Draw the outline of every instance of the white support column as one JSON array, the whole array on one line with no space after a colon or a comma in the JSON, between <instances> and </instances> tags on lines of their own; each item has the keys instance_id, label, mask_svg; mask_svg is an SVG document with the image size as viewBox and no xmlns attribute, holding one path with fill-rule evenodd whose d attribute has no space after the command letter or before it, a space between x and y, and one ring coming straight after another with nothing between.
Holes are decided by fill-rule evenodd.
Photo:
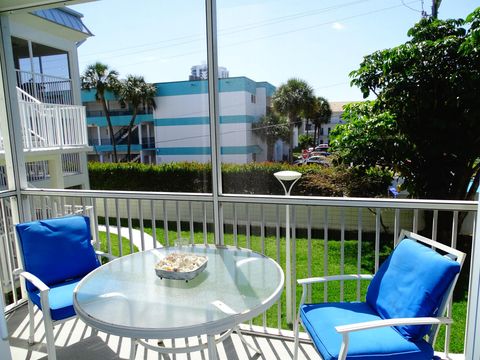
<instances>
[{"instance_id":1,"label":"white support column","mask_svg":"<svg viewBox=\"0 0 480 360\"><path fill-rule=\"evenodd\" d=\"M480 359L480 278L480 201L477 209L476 224L471 254L470 281L468 296L467 323L466 327L465 350L465 360L476 359Z\"/></svg>"},{"instance_id":2,"label":"white support column","mask_svg":"<svg viewBox=\"0 0 480 360\"><path fill-rule=\"evenodd\" d=\"M224 243L223 234L223 212L222 203L218 201L222 193L221 159L220 144L219 105L218 57L217 50L217 29L216 6L216 0L206 0L206 18L207 26L206 30L207 38L207 53L208 75L208 99L210 123L210 141L211 153L212 175L212 183L213 207L215 243L221 245Z\"/></svg>"},{"instance_id":3,"label":"white support column","mask_svg":"<svg viewBox=\"0 0 480 360\"><path fill-rule=\"evenodd\" d=\"M142 138L142 123L139 123L138 128L138 135L140 147L140 163L144 163L144 154Z\"/></svg>"},{"instance_id":4,"label":"white support column","mask_svg":"<svg viewBox=\"0 0 480 360\"><path fill-rule=\"evenodd\" d=\"M48 159L49 166L49 170L51 182L51 187L53 188L60 189L64 189L65 187L64 181L64 177L62 165L62 157L60 153L58 153Z\"/></svg>"},{"instance_id":5,"label":"white support column","mask_svg":"<svg viewBox=\"0 0 480 360\"><path fill-rule=\"evenodd\" d=\"M12 215L14 223L22 221L29 220L28 202L23 202L20 193L21 189L28 186L25 168L25 162L23 144L23 138L18 103L16 92L16 76L13 58L13 52L11 44L11 37L9 25L9 20L7 16L1 14L0 19L0 52L2 53L0 67L0 79L2 86L0 86L0 132L2 135L4 144L6 168L8 183L8 189L17 191L17 206L12 203Z\"/></svg>"},{"instance_id":6,"label":"white support column","mask_svg":"<svg viewBox=\"0 0 480 360\"><path fill-rule=\"evenodd\" d=\"M97 128L98 144L98 145L102 145L101 137L101 133L100 126L96 126Z\"/></svg>"}]
</instances>

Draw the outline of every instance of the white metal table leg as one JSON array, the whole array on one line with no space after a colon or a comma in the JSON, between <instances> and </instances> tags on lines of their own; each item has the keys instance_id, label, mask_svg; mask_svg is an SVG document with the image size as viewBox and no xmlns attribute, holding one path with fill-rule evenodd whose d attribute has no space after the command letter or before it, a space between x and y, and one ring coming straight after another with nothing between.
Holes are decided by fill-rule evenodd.
<instances>
[{"instance_id":1,"label":"white metal table leg","mask_svg":"<svg viewBox=\"0 0 480 360\"><path fill-rule=\"evenodd\" d=\"M253 350L254 352L262 355L263 353L257 348L249 343L245 338L242 332L241 331L239 326L235 326L234 330L237 334L242 342L249 348Z\"/></svg>"},{"instance_id":2,"label":"white metal table leg","mask_svg":"<svg viewBox=\"0 0 480 360\"><path fill-rule=\"evenodd\" d=\"M136 353L138 344L137 339L131 338L131 344L130 355L129 359L132 360L134 360L136 356Z\"/></svg>"},{"instance_id":3,"label":"white metal table leg","mask_svg":"<svg viewBox=\"0 0 480 360\"><path fill-rule=\"evenodd\" d=\"M218 358L218 356L216 348L215 336L213 335L207 335L208 351L208 356L209 360L217 360Z\"/></svg>"}]
</instances>

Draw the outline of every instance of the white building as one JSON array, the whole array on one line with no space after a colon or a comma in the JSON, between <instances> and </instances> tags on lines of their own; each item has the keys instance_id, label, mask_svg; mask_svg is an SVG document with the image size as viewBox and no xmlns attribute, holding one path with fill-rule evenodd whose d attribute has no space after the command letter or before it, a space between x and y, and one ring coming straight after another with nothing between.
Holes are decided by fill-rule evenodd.
<instances>
[{"instance_id":1,"label":"white building","mask_svg":"<svg viewBox=\"0 0 480 360\"><path fill-rule=\"evenodd\" d=\"M344 123L341 117L343 113L343 107L348 104L352 102L330 102L330 107L332 111L332 115L330 121L326 124L322 124L320 128L319 135L317 143L322 144L329 144L330 140L330 132L338 125Z\"/></svg>"},{"instance_id":2,"label":"white building","mask_svg":"<svg viewBox=\"0 0 480 360\"><path fill-rule=\"evenodd\" d=\"M208 78L208 67L206 63L202 63L204 64L192 66L191 71L191 73L189 77L189 80L207 80ZM230 77L229 76L229 71L224 67L219 67L218 70L218 77L221 79Z\"/></svg>"},{"instance_id":3,"label":"white building","mask_svg":"<svg viewBox=\"0 0 480 360\"><path fill-rule=\"evenodd\" d=\"M13 12L3 18L2 33L6 49L5 60L7 70L12 77L12 87L16 92L19 107L12 110L18 114L22 128L24 153L27 178L31 187L65 188L89 188L89 183L86 162L86 153L90 150L87 139L85 111L81 103L77 48L85 39L92 35L81 21L82 15L68 8L52 8L26 12ZM2 138L0 144L0 188L8 187L6 179L4 143ZM7 130L1 129L2 133Z\"/></svg>"},{"instance_id":4,"label":"white building","mask_svg":"<svg viewBox=\"0 0 480 360\"><path fill-rule=\"evenodd\" d=\"M210 162L208 95L207 81L185 81L157 83L156 110L146 109L139 114L135 124L132 151L136 160L146 163L163 163L185 161ZM230 163L244 163L267 160L266 144L252 132L252 125L267 113L275 87L267 82L257 82L245 77L234 78L220 79L219 84L221 149L222 161ZM99 161L112 161L112 147L110 143L106 120L100 105L95 99L93 91L83 91L82 97L87 110L88 131L90 142L94 149L89 155L89 159ZM107 98L117 140L117 152L121 161L126 151L127 143L125 128L131 118L129 109L122 109L117 101L111 94ZM275 146L274 160L282 160L286 148L281 142Z\"/></svg>"}]
</instances>

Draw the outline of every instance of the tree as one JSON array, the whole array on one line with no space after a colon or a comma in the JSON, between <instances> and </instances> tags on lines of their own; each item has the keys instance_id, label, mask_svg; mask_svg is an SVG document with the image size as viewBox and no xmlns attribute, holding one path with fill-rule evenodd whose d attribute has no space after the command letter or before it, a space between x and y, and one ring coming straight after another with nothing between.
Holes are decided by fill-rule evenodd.
<instances>
[{"instance_id":1,"label":"tree","mask_svg":"<svg viewBox=\"0 0 480 360\"><path fill-rule=\"evenodd\" d=\"M131 155L132 133L138 111L140 106L156 108L156 104L154 100L156 93L155 85L146 83L143 77L141 76L128 75L126 79L122 81L119 90L119 100L121 104L130 106L129 107L132 111L132 115L128 127L128 137L127 160L131 162Z\"/></svg>"},{"instance_id":2,"label":"tree","mask_svg":"<svg viewBox=\"0 0 480 360\"><path fill-rule=\"evenodd\" d=\"M348 124L339 128L334 139L342 161L354 160L355 164L367 167L376 164L398 170L405 179L411 194L420 198L441 199L472 199L480 181L480 104L477 97L480 92L480 54L476 46L465 47L471 42L480 20L480 12L478 8L466 21L461 20L438 20L431 18L423 19L408 32L411 40L395 48L379 51L365 57L358 70L352 72L352 84L357 85L366 97L373 93L378 98L365 113L347 113ZM373 135L376 127L380 134L363 139L354 139L353 132L360 136L367 128ZM356 152L364 154L366 159L362 160L361 155L354 157ZM381 135L382 131L387 133L388 140ZM349 129L350 135L342 130Z\"/></svg>"},{"instance_id":3,"label":"tree","mask_svg":"<svg viewBox=\"0 0 480 360\"><path fill-rule=\"evenodd\" d=\"M113 150L113 154L114 162L118 162L116 147L116 142L110 116L105 97L107 91L108 92L116 93L119 87L118 72L114 70L109 69L108 65L97 62L88 66L81 77L81 83L82 89L89 90L96 90L95 97L101 104L106 118Z\"/></svg>"},{"instance_id":4,"label":"tree","mask_svg":"<svg viewBox=\"0 0 480 360\"><path fill-rule=\"evenodd\" d=\"M287 117L289 126L289 141L290 145L289 156L289 161L292 162L292 153L294 141L293 137L294 131L294 126L301 126L301 117L305 117L305 114L312 108L314 99L313 90L307 82L299 79L291 78L284 84L280 85L279 87L272 97L272 104L275 111L279 114Z\"/></svg>"},{"instance_id":5,"label":"tree","mask_svg":"<svg viewBox=\"0 0 480 360\"><path fill-rule=\"evenodd\" d=\"M274 145L277 140L282 140L287 141L289 137L289 131L288 120L284 117L279 116L274 113L270 112L266 115L261 117L257 123L253 124L252 128L255 134L265 141L267 145L267 161L273 161L273 155Z\"/></svg>"},{"instance_id":6,"label":"tree","mask_svg":"<svg viewBox=\"0 0 480 360\"><path fill-rule=\"evenodd\" d=\"M317 145L318 136L319 130L322 124L326 124L330 121L332 113L328 100L323 97L316 97L314 103L313 112L310 116L312 121L314 125L314 146Z\"/></svg>"}]
</instances>

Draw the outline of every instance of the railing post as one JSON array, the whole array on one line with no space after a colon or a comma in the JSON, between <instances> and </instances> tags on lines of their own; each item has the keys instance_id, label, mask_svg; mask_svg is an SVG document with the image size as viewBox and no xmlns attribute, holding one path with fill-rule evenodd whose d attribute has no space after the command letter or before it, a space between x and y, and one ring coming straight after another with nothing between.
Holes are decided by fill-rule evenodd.
<instances>
[{"instance_id":1,"label":"railing post","mask_svg":"<svg viewBox=\"0 0 480 360\"><path fill-rule=\"evenodd\" d=\"M467 318L465 344L465 359L480 359L480 343L478 339L480 336L480 201L477 209L477 213L475 225L475 230L470 258L471 258L470 279L469 285L468 298Z\"/></svg>"}]
</instances>

